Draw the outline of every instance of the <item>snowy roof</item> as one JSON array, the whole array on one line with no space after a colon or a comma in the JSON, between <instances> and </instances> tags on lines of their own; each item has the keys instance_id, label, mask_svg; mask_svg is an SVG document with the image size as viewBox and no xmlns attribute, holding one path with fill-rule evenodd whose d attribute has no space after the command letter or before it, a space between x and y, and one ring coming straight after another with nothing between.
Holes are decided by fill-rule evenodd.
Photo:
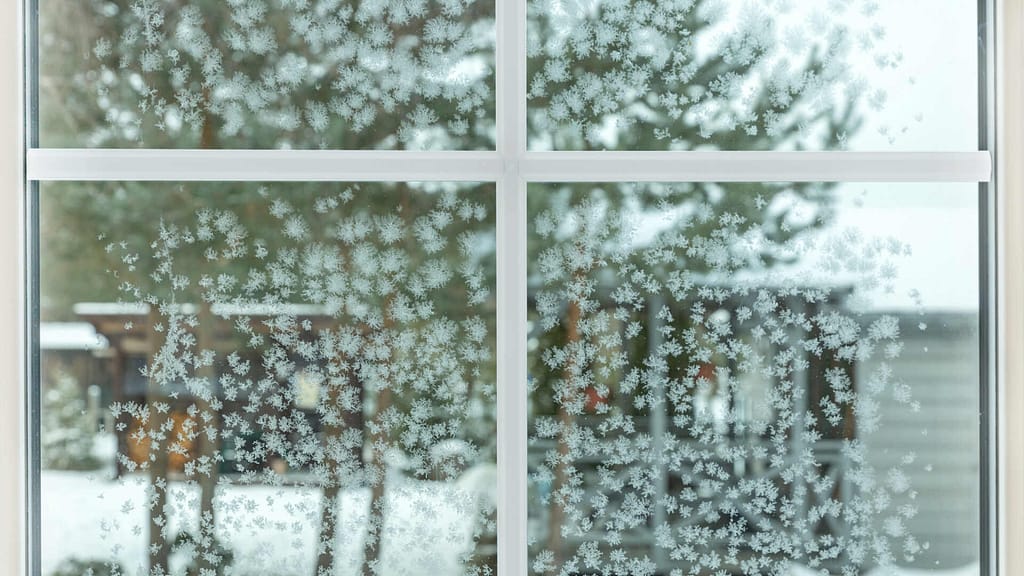
<instances>
[{"instance_id":1,"label":"snowy roof","mask_svg":"<svg viewBox=\"0 0 1024 576\"><path fill-rule=\"evenodd\" d=\"M326 306L312 304L292 303L267 304L261 303L241 304L225 303L216 303L211 306L211 313L217 316L235 316L239 315L256 316L290 315L303 316L329 315ZM146 315L150 309L147 304L129 303L103 302L82 302L74 305L73 309L76 314L84 316L97 316ZM199 308L196 304L184 303L176 306L177 312L184 314L193 314L198 312Z\"/></svg>"},{"instance_id":2,"label":"snowy roof","mask_svg":"<svg viewBox=\"0 0 1024 576\"><path fill-rule=\"evenodd\" d=\"M103 336L97 333L93 325L86 322L41 322L39 336L40 348L44 350L102 350L108 347L108 340Z\"/></svg>"}]
</instances>

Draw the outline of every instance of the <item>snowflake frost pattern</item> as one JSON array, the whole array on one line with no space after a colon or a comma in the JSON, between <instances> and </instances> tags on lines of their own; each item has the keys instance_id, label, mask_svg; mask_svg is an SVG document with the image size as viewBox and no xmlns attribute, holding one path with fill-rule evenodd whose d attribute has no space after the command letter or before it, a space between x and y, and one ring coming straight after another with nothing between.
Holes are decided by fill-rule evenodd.
<instances>
[{"instance_id":1,"label":"snowflake frost pattern","mask_svg":"<svg viewBox=\"0 0 1024 576\"><path fill-rule=\"evenodd\" d=\"M876 467L862 438L881 427L880 404L891 403L913 413L921 409L892 366L902 350L899 320L894 315L860 315L871 296L893 289L896 263L910 248L896 239L867 237L854 230L821 230L814 235L784 233L778 225L786 194L729 207L716 186L639 186L568 191L552 187L531 189L531 406L530 444L531 571L539 575L605 574L654 575L789 575L794 567L851 576L913 560L926 548L905 526L917 511L906 469L915 459L911 453L892 466Z\"/></svg>"},{"instance_id":2,"label":"snowflake frost pattern","mask_svg":"<svg viewBox=\"0 0 1024 576\"><path fill-rule=\"evenodd\" d=\"M117 455L117 483L135 491L102 525L117 574L284 575L494 573L495 511L493 242L492 195L449 187L374 187L372 192L332 185L335 191L278 195L263 187L239 208L202 207L189 222L159 222L147 247L116 241L108 245L126 310L144 311L131 330L148 332L152 349L142 373L148 382L144 401L114 402L110 414L123 440ZM150 534L142 563L124 564L124 545Z\"/></svg>"},{"instance_id":3,"label":"snowflake frost pattern","mask_svg":"<svg viewBox=\"0 0 1024 576\"><path fill-rule=\"evenodd\" d=\"M96 82L97 100L105 110L107 124L90 136L90 145L109 146L123 141L152 146L153 140L172 147L425 148L493 147L493 85L494 33L493 4L480 0L377 0L357 3L340 0L229 0L222 2L186 2L184 7L166 0L133 0L124 8L105 7L97 13L102 36L96 38L92 54L100 63ZM180 135L189 128L199 141Z\"/></svg>"},{"instance_id":4,"label":"snowflake frost pattern","mask_svg":"<svg viewBox=\"0 0 1024 576\"><path fill-rule=\"evenodd\" d=\"M529 0L527 41L530 144L534 149L691 149L707 147L736 150L762 149L845 148L848 136L860 127L865 110L877 116L887 101L886 90L872 85L868 79L898 68L903 56L885 42L885 29L872 17L878 8L877 0L846 0L811 3L786 0L597 0L587 1ZM906 126L877 126L892 143Z\"/></svg>"}]
</instances>

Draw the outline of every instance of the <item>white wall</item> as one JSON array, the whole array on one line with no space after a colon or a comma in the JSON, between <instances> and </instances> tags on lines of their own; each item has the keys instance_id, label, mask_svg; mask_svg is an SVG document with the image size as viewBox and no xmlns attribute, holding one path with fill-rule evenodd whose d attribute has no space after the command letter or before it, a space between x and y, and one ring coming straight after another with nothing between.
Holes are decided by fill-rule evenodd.
<instances>
[{"instance_id":1,"label":"white wall","mask_svg":"<svg viewBox=\"0 0 1024 576\"><path fill-rule=\"evenodd\" d=\"M3 280L0 284L0 362L0 574L17 574L21 572L22 545L20 538L20 523L23 512L19 492L23 468L21 464L21 397L22 381L20 370L19 335L20 265L19 200L21 196L21 177L23 160L20 152L19 97L19 13L17 0L5 0L0 3L0 269L3 273Z\"/></svg>"}]
</instances>

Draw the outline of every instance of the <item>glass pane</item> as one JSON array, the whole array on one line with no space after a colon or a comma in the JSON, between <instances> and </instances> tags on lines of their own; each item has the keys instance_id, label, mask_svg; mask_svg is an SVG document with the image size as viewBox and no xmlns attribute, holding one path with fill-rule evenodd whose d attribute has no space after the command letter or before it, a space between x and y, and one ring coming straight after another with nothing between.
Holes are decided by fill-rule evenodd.
<instances>
[{"instance_id":1,"label":"glass pane","mask_svg":"<svg viewBox=\"0 0 1024 576\"><path fill-rule=\"evenodd\" d=\"M56 183L43 185L40 194L40 350L41 562L43 575L206 575L493 574L496 565L495 324L495 235L493 185L409 184L213 184Z\"/></svg>"},{"instance_id":2,"label":"glass pane","mask_svg":"<svg viewBox=\"0 0 1024 576\"><path fill-rule=\"evenodd\" d=\"M529 563L534 574L731 575L977 574L980 570L978 192L973 184L749 184L536 185L529 189Z\"/></svg>"},{"instance_id":3,"label":"glass pane","mask_svg":"<svg viewBox=\"0 0 1024 576\"><path fill-rule=\"evenodd\" d=\"M638 0L529 0L527 51L529 147L536 150L616 149L621 150L711 149L734 150L852 149L861 150L976 150L978 141L978 2L971 0L901 0L897 2L858 0L827 2L776 0L689 0L658 2Z\"/></svg>"},{"instance_id":4,"label":"glass pane","mask_svg":"<svg viewBox=\"0 0 1024 576\"><path fill-rule=\"evenodd\" d=\"M363 2L344 0L185 0L38 0L39 125L41 147L429 149L494 149L494 0L379 0Z\"/></svg>"}]
</instances>

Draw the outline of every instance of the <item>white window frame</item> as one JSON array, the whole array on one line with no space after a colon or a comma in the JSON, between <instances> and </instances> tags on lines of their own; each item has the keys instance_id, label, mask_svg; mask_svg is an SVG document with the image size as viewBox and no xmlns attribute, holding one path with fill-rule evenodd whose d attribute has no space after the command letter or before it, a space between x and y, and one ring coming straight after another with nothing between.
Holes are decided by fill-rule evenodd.
<instances>
[{"instance_id":1,"label":"white window frame","mask_svg":"<svg viewBox=\"0 0 1024 576\"><path fill-rule=\"evenodd\" d=\"M0 574L27 574L31 534L26 511L31 500L27 446L30 309L26 287L30 279L29 194L33 182L60 180L224 181L394 181L427 180L496 182L497 246L499 463L498 566L500 575L528 574L526 514L526 187L529 182L588 181L752 181L987 182L996 199L990 205L991 241L988 324L994 346L987 360L994 377L994 485L988 505L994 516L997 574L1024 574L1024 447L1024 1L987 0L996 25L989 38L990 93L987 148L1000 153L978 152L929 153L907 152L527 152L526 143L525 0L497 0L497 150L490 152L179 150L36 149L27 147L26 83L25 0L17 0L0 11L0 76L8 80L0 90L0 125L7 136L0 143L0 180L7 183L0 198L0 269L10 279L0 285L0 421Z\"/></svg>"}]
</instances>

